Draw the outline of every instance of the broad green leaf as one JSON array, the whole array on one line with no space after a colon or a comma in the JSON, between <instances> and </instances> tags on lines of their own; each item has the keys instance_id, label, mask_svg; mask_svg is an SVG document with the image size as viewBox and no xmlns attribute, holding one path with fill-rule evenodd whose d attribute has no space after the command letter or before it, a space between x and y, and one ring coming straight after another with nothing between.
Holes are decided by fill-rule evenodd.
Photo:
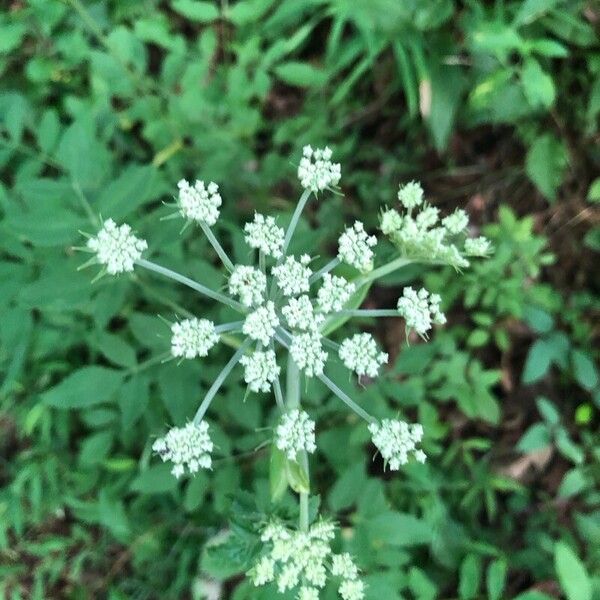
<instances>
[{"instance_id":1,"label":"broad green leaf","mask_svg":"<svg viewBox=\"0 0 600 600\"><path fill-rule=\"evenodd\" d=\"M499 559L491 562L488 567L487 572L487 580L486 580L488 600L500 600L502 599L506 582L507 564L505 560Z\"/></svg>"},{"instance_id":2,"label":"broad green leaf","mask_svg":"<svg viewBox=\"0 0 600 600\"><path fill-rule=\"evenodd\" d=\"M292 461L286 458L286 472L289 485L296 493L308 493L310 490L310 483L308 475L301 465L295 461Z\"/></svg>"},{"instance_id":3,"label":"broad green leaf","mask_svg":"<svg viewBox=\"0 0 600 600\"><path fill-rule=\"evenodd\" d=\"M107 457L113 443L114 438L114 434L112 430L105 430L94 434L85 438L80 448L79 459L82 465L91 465L101 463Z\"/></svg>"},{"instance_id":4,"label":"broad green leaf","mask_svg":"<svg viewBox=\"0 0 600 600\"><path fill-rule=\"evenodd\" d=\"M192 20L207 23L216 20L219 16L219 11L215 3L206 1L192 0L175 0L172 4L173 9L177 12Z\"/></svg>"},{"instance_id":5,"label":"broad green leaf","mask_svg":"<svg viewBox=\"0 0 600 600\"><path fill-rule=\"evenodd\" d=\"M118 335L102 331L97 334L96 343L97 347L107 359L117 366L126 367L132 367L137 364L136 353L132 346L126 342Z\"/></svg>"},{"instance_id":6,"label":"broad green leaf","mask_svg":"<svg viewBox=\"0 0 600 600\"><path fill-rule=\"evenodd\" d=\"M123 385L119 391L118 402L121 412L121 421L123 430L127 431L137 422L147 408L149 401L149 380L145 375L141 374L132 377L127 381Z\"/></svg>"},{"instance_id":7,"label":"broad green leaf","mask_svg":"<svg viewBox=\"0 0 600 600\"><path fill-rule=\"evenodd\" d=\"M514 25L521 26L530 23L549 11L556 6L562 3L564 0L525 0L521 5L514 18Z\"/></svg>"},{"instance_id":8,"label":"broad green leaf","mask_svg":"<svg viewBox=\"0 0 600 600\"><path fill-rule=\"evenodd\" d=\"M372 540L377 543L386 543L391 545L400 547L426 544L430 543L433 537L433 531L430 524L409 514L397 512L389 511L366 521L367 530Z\"/></svg>"},{"instance_id":9,"label":"broad green leaf","mask_svg":"<svg viewBox=\"0 0 600 600\"><path fill-rule=\"evenodd\" d=\"M534 141L529 150L526 157L526 170L528 175L544 196L550 200L555 200L558 187L562 184L568 161L568 157L566 149L563 143L551 134L543 134Z\"/></svg>"},{"instance_id":10,"label":"broad green leaf","mask_svg":"<svg viewBox=\"0 0 600 600\"><path fill-rule=\"evenodd\" d=\"M326 84L327 78L327 74L323 71L307 63L295 62L286 62L275 67L274 71L277 77L283 81L291 85L301 87L320 87Z\"/></svg>"},{"instance_id":11,"label":"broad green leaf","mask_svg":"<svg viewBox=\"0 0 600 600\"><path fill-rule=\"evenodd\" d=\"M278 502L282 497L288 486L288 482L286 470L286 463L287 459L284 453L273 444L272 443L270 457L269 479L271 500L274 502Z\"/></svg>"},{"instance_id":12,"label":"broad green leaf","mask_svg":"<svg viewBox=\"0 0 600 600\"><path fill-rule=\"evenodd\" d=\"M590 578L585 567L578 557L568 545L563 540L556 543L554 550L554 564L561 586L565 593L568 600L592 600L592 590Z\"/></svg>"},{"instance_id":13,"label":"broad green leaf","mask_svg":"<svg viewBox=\"0 0 600 600\"><path fill-rule=\"evenodd\" d=\"M481 558L474 554L468 554L463 561L460 568L459 591L459 596L461 600L471 600L477 596L481 581Z\"/></svg>"},{"instance_id":14,"label":"broad green leaf","mask_svg":"<svg viewBox=\"0 0 600 600\"><path fill-rule=\"evenodd\" d=\"M591 357L586 353L580 350L573 350L571 355L573 366L574 374L577 381L581 386L588 390L595 388L598 384L599 378L597 369Z\"/></svg>"},{"instance_id":15,"label":"broad green leaf","mask_svg":"<svg viewBox=\"0 0 600 600\"><path fill-rule=\"evenodd\" d=\"M568 471L564 476L558 490L558 496L562 498L569 498L581 492L587 488L588 482L583 471L579 468L575 468Z\"/></svg>"},{"instance_id":16,"label":"broad green leaf","mask_svg":"<svg viewBox=\"0 0 600 600\"><path fill-rule=\"evenodd\" d=\"M536 403L538 410L545 420L549 425L553 426L557 425L560 419L560 415L557 409L554 404L550 402L547 398L543 397L536 398Z\"/></svg>"},{"instance_id":17,"label":"broad green leaf","mask_svg":"<svg viewBox=\"0 0 600 600\"><path fill-rule=\"evenodd\" d=\"M531 347L528 353L522 375L522 379L523 383L528 384L535 382L544 376L547 372L551 364L553 355L552 350L548 342L544 340L537 340Z\"/></svg>"},{"instance_id":18,"label":"broad green leaf","mask_svg":"<svg viewBox=\"0 0 600 600\"><path fill-rule=\"evenodd\" d=\"M60 409L79 409L110 401L118 390L123 377L121 372L103 367L95 366L86 366L72 373L55 386L42 394L41 400L48 405Z\"/></svg>"},{"instance_id":19,"label":"broad green leaf","mask_svg":"<svg viewBox=\"0 0 600 600\"><path fill-rule=\"evenodd\" d=\"M130 483L130 490L146 494L157 494L171 492L177 489L178 485L178 481L171 472L172 466L171 462L153 465L143 471Z\"/></svg>"},{"instance_id":20,"label":"broad green leaf","mask_svg":"<svg viewBox=\"0 0 600 600\"><path fill-rule=\"evenodd\" d=\"M550 445L551 441L550 433L547 427L544 423L536 423L529 428L523 435L517 444L516 448L520 451L527 453L542 449Z\"/></svg>"},{"instance_id":21,"label":"broad green leaf","mask_svg":"<svg viewBox=\"0 0 600 600\"><path fill-rule=\"evenodd\" d=\"M600 176L593 181L588 190L587 199L591 202L596 203L600 203Z\"/></svg>"},{"instance_id":22,"label":"broad green leaf","mask_svg":"<svg viewBox=\"0 0 600 600\"><path fill-rule=\"evenodd\" d=\"M538 61L532 58L528 58L525 62L521 75L526 98L533 108L541 107L548 108L554 103L556 93L553 80L542 68Z\"/></svg>"}]
</instances>

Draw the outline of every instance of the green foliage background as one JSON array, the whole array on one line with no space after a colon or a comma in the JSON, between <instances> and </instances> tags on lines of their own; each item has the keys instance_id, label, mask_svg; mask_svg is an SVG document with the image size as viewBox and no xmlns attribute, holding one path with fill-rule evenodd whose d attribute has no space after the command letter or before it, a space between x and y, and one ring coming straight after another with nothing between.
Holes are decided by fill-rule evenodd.
<instances>
[{"instance_id":1,"label":"green foliage background","mask_svg":"<svg viewBox=\"0 0 600 600\"><path fill-rule=\"evenodd\" d=\"M443 295L450 320L428 343L407 345L399 325L371 325L396 362L384 378L350 394L381 417L400 413L425 424L428 461L390 478L373 455L365 427L344 414L322 386L308 386L306 403L319 424L320 459L312 464L322 511L338 517L343 540L364 570L370 599L433 598L540 600L563 596L571 600L600 599L600 473L598 337L599 163L600 62L598 5L591 1L376 0L102 1L14 0L3 3L0 22L0 598L20 598L275 598L250 586L240 577L255 547L247 522L274 511L293 511L291 495L275 508L269 502L268 451L259 448L274 417L271 398L251 395L233 378L210 412L219 451L214 470L179 485L150 453L151 440L169 424L185 423L228 355L223 348L213 361L160 364L169 332L158 316L201 314L218 319L217 309L185 291L143 274L90 284L90 271L78 272L80 230L94 232L99 215L129 222L152 244L161 262L214 287L224 281L206 241L191 228L179 235L180 222L159 221L180 177L217 180L225 198L223 218L216 227L238 262L247 257L239 227L255 210L292 212L298 190L293 163L304 143L332 146L343 167L344 197L327 197L313 206L300 230L304 246L327 249L345 221L357 216L374 228L380 207L393 204L398 182L420 178L433 203L446 210L464 206L495 246L495 256L459 276L450 270L399 272L370 293L369 304L384 307L404 282L415 276Z\"/></svg>"}]
</instances>

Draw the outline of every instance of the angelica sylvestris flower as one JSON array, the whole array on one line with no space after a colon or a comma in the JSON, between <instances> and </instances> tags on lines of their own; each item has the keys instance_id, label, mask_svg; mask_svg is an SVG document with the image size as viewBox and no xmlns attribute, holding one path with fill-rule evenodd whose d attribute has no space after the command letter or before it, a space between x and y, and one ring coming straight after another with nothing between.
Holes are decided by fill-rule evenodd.
<instances>
[{"instance_id":1,"label":"angelica sylvestris flower","mask_svg":"<svg viewBox=\"0 0 600 600\"><path fill-rule=\"evenodd\" d=\"M426 458L425 454L417 445L421 442L423 435L423 427L419 424L409 424L403 421L397 420L385 419L378 423L373 423L369 425L369 429L372 435L372 441L381 454L384 460L391 470L398 470L402 465L406 464L412 455L418 462L425 462Z\"/></svg>"},{"instance_id":2,"label":"angelica sylvestris flower","mask_svg":"<svg viewBox=\"0 0 600 600\"><path fill-rule=\"evenodd\" d=\"M277 365L275 352L272 350L263 351L257 350L251 354L243 356L239 361L244 367L244 378L250 389L254 392L269 392L272 384L279 375L281 368Z\"/></svg>"},{"instance_id":3,"label":"angelica sylvestris flower","mask_svg":"<svg viewBox=\"0 0 600 600\"><path fill-rule=\"evenodd\" d=\"M297 298L290 298L286 306L281 309L288 325L294 329L305 330L318 330L324 319L323 315L315 315L312 303L307 295L303 295Z\"/></svg>"},{"instance_id":4,"label":"angelica sylvestris flower","mask_svg":"<svg viewBox=\"0 0 600 600\"><path fill-rule=\"evenodd\" d=\"M441 297L436 294L430 294L426 289L422 288L417 292L411 286L403 289L403 295L398 301L398 310L400 315L405 319L407 328L414 329L420 336L426 336L427 332L431 329L433 323L440 324L445 324L446 318L440 309Z\"/></svg>"},{"instance_id":5,"label":"angelica sylvestris flower","mask_svg":"<svg viewBox=\"0 0 600 600\"><path fill-rule=\"evenodd\" d=\"M164 462L169 461L173 463L172 473L177 479L187 471L192 475L200 469L211 469L211 455L213 445L208 432L208 424L202 420L199 424L188 423L183 427L174 427L168 431L165 437L157 439L152 446L153 451L159 454Z\"/></svg>"},{"instance_id":6,"label":"angelica sylvestris flower","mask_svg":"<svg viewBox=\"0 0 600 600\"><path fill-rule=\"evenodd\" d=\"M458 208L455 212L449 215L442 220L442 224L450 234L456 235L464 231L468 225L469 221L468 217L464 210Z\"/></svg>"},{"instance_id":7,"label":"angelica sylvestris flower","mask_svg":"<svg viewBox=\"0 0 600 600\"><path fill-rule=\"evenodd\" d=\"M347 368L354 371L359 376L367 375L370 377L376 377L381 365L387 363L388 359L388 354L384 352L380 352L375 341L371 335L367 333L357 334L343 341L339 350L339 357Z\"/></svg>"},{"instance_id":8,"label":"angelica sylvestris flower","mask_svg":"<svg viewBox=\"0 0 600 600\"><path fill-rule=\"evenodd\" d=\"M228 284L228 289L230 294L238 297L245 306L250 307L259 305L263 302L267 286L267 282L265 274L261 271L251 266L241 265L236 265L230 276Z\"/></svg>"},{"instance_id":9,"label":"angelica sylvestris flower","mask_svg":"<svg viewBox=\"0 0 600 600\"><path fill-rule=\"evenodd\" d=\"M410 211L423 203L423 198L424 192L421 186L418 182L412 181L398 188L398 199L405 208Z\"/></svg>"},{"instance_id":10,"label":"angelica sylvestris flower","mask_svg":"<svg viewBox=\"0 0 600 600\"><path fill-rule=\"evenodd\" d=\"M307 265L311 263L311 258L308 254L303 254L298 261L294 256L288 256L283 263L272 268L272 274L275 278L279 288L285 296L292 296L308 292L310 287L309 279L312 274L311 270Z\"/></svg>"},{"instance_id":11,"label":"angelica sylvestris flower","mask_svg":"<svg viewBox=\"0 0 600 600\"><path fill-rule=\"evenodd\" d=\"M323 277L323 283L317 294L317 303L320 309L325 313L337 312L343 309L346 303L355 291L356 287L353 283L349 282L344 278L326 273Z\"/></svg>"},{"instance_id":12,"label":"angelica sylvestris flower","mask_svg":"<svg viewBox=\"0 0 600 600\"><path fill-rule=\"evenodd\" d=\"M259 341L266 347L275 333L275 329L279 324L279 320L275 311L275 304L271 301L268 302L251 313L247 316L242 329L243 333L247 335L254 340Z\"/></svg>"},{"instance_id":13,"label":"angelica sylvestris flower","mask_svg":"<svg viewBox=\"0 0 600 600\"><path fill-rule=\"evenodd\" d=\"M338 244L338 258L342 261L353 266L363 273L372 270L374 253L371 248L375 246L377 241L376 236L369 236L366 232L362 222L356 221L353 226L346 229L344 233L340 236Z\"/></svg>"},{"instance_id":14,"label":"angelica sylvestris flower","mask_svg":"<svg viewBox=\"0 0 600 600\"><path fill-rule=\"evenodd\" d=\"M364 591L365 587L363 582L360 580L344 580L338 589L339 594L343 600L362 600L364 597Z\"/></svg>"},{"instance_id":15,"label":"angelica sylvestris flower","mask_svg":"<svg viewBox=\"0 0 600 600\"><path fill-rule=\"evenodd\" d=\"M178 205L182 216L192 221L204 223L209 226L213 226L216 222L220 214L219 209L222 203L222 199L218 192L218 186L215 182L210 182L207 187L203 181L197 180L193 186L186 180L183 179L178 182L179 195L178 196Z\"/></svg>"},{"instance_id":16,"label":"angelica sylvestris flower","mask_svg":"<svg viewBox=\"0 0 600 600\"><path fill-rule=\"evenodd\" d=\"M465 253L469 256L486 256L490 253L492 248L490 241L486 238L482 236L476 238L466 238L464 245L464 249Z\"/></svg>"},{"instance_id":17,"label":"angelica sylvestris flower","mask_svg":"<svg viewBox=\"0 0 600 600\"><path fill-rule=\"evenodd\" d=\"M302 370L307 377L311 377L322 374L328 354L323 348L320 333L314 331L304 332L293 336L289 350L292 357L297 366Z\"/></svg>"},{"instance_id":18,"label":"angelica sylvestris flower","mask_svg":"<svg viewBox=\"0 0 600 600\"><path fill-rule=\"evenodd\" d=\"M174 357L180 357L191 359L198 357L206 357L209 351L219 340L219 336L216 332L214 323L206 319L191 318L175 323L171 326L172 335L171 342L171 352Z\"/></svg>"},{"instance_id":19,"label":"angelica sylvestris flower","mask_svg":"<svg viewBox=\"0 0 600 600\"><path fill-rule=\"evenodd\" d=\"M250 247L261 250L265 255L277 258L281 257L285 233L283 229L277 225L273 217L266 217L257 213L254 218L254 221L246 224L244 228L245 234L245 241Z\"/></svg>"},{"instance_id":20,"label":"angelica sylvestris flower","mask_svg":"<svg viewBox=\"0 0 600 600\"><path fill-rule=\"evenodd\" d=\"M281 421L276 430L276 436L275 440L276 446L286 454L290 460L297 460L298 453L305 451L311 453L316 450L314 428L315 430L315 424L306 412L294 409L282 417Z\"/></svg>"},{"instance_id":21,"label":"angelica sylvestris flower","mask_svg":"<svg viewBox=\"0 0 600 600\"><path fill-rule=\"evenodd\" d=\"M327 147L320 149L314 149L309 145L304 147L303 152L303 156L298 167L298 177L302 186L306 189L316 193L325 189L335 187L339 183L341 176L341 168L340 163L331 163L332 151Z\"/></svg>"},{"instance_id":22,"label":"angelica sylvestris flower","mask_svg":"<svg viewBox=\"0 0 600 600\"><path fill-rule=\"evenodd\" d=\"M110 274L115 274L133 271L135 262L140 259L143 251L147 249L146 241L138 238L133 234L130 226L126 224L118 226L112 219L108 219L104 223L102 228L95 237L91 237L87 242L87 248L95 253L98 262L106 267L106 271Z\"/></svg>"}]
</instances>

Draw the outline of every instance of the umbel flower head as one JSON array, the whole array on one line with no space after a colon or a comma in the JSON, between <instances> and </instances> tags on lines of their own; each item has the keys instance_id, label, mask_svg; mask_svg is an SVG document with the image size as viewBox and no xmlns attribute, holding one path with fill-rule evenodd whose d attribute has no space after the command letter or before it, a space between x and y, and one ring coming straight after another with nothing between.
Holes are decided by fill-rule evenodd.
<instances>
[{"instance_id":1,"label":"umbel flower head","mask_svg":"<svg viewBox=\"0 0 600 600\"><path fill-rule=\"evenodd\" d=\"M411 286L403 289L403 295L398 301L398 312L405 319L407 328L414 329L421 337L426 337L428 331L432 328L432 324L446 324L446 318L440 309L441 296L434 294L430 294L426 289L422 288L417 292Z\"/></svg>"},{"instance_id":2,"label":"umbel flower head","mask_svg":"<svg viewBox=\"0 0 600 600\"><path fill-rule=\"evenodd\" d=\"M290 460L296 461L299 453L303 451L311 453L316 450L314 428L315 430L315 424L306 412L294 409L282 417L281 421L276 430L276 446L281 450L285 452Z\"/></svg>"},{"instance_id":3,"label":"umbel flower head","mask_svg":"<svg viewBox=\"0 0 600 600\"><path fill-rule=\"evenodd\" d=\"M202 223L212 227L217 221L220 213L219 208L222 203L222 199L218 192L218 185L211 181L207 186L203 181L197 180L193 186L186 180L183 179L178 182L179 193L178 196L178 205L182 216L191 221Z\"/></svg>"},{"instance_id":4,"label":"umbel flower head","mask_svg":"<svg viewBox=\"0 0 600 600\"><path fill-rule=\"evenodd\" d=\"M331 162L332 152L327 146L323 149L313 149L309 144L303 148L303 155L298 168L298 177L302 186L306 189L316 193L329 188L334 188L339 183L341 176L341 168L340 164Z\"/></svg>"},{"instance_id":5,"label":"umbel flower head","mask_svg":"<svg viewBox=\"0 0 600 600\"><path fill-rule=\"evenodd\" d=\"M416 446L421 442L423 435L423 427L419 424L409 424L403 421L397 420L385 419L378 423L377 422L369 424L369 429L372 435L372 440L391 470L397 470L408 462L411 455L419 462L425 462L426 456L424 452Z\"/></svg>"},{"instance_id":6,"label":"umbel flower head","mask_svg":"<svg viewBox=\"0 0 600 600\"><path fill-rule=\"evenodd\" d=\"M380 352L375 341L369 333L354 334L354 336L343 341L339 351L339 357L347 368L353 371L359 376L367 375L370 377L377 377L380 366L388 362L388 354L384 352Z\"/></svg>"},{"instance_id":7,"label":"umbel flower head","mask_svg":"<svg viewBox=\"0 0 600 600\"><path fill-rule=\"evenodd\" d=\"M171 327L172 334L171 343L171 352L174 357L182 357L188 359L207 356L209 351L219 340L219 336L216 332L215 326L213 322L206 319L201 319L193 318L174 323Z\"/></svg>"},{"instance_id":8,"label":"umbel flower head","mask_svg":"<svg viewBox=\"0 0 600 600\"><path fill-rule=\"evenodd\" d=\"M126 224L118 226L112 219L108 219L104 223L102 228L95 237L88 238L87 248L96 254L97 262L105 266L107 273L112 275L120 273L133 271L135 262L140 259L143 251L147 249L146 241L138 238L133 234L130 226Z\"/></svg>"}]
</instances>

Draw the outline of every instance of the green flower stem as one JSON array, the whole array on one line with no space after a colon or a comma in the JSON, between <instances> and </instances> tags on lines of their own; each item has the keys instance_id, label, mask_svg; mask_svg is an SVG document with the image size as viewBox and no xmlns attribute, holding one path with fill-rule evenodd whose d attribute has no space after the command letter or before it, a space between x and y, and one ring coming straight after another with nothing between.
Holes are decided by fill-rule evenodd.
<instances>
[{"instance_id":1,"label":"green flower stem","mask_svg":"<svg viewBox=\"0 0 600 600\"><path fill-rule=\"evenodd\" d=\"M368 283L385 276L405 266L414 262L412 259L408 259L404 257L397 257L397 258L375 269L369 273L362 276L355 280L356 287L358 288Z\"/></svg>"},{"instance_id":2,"label":"green flower stem","mask_svg":"<svg viewBox=\"0 0 600 600\"><path fill-rule=\"evenodd\" d=\"M243 327L244 321L237 321L223 324L215 326L215 332L219 334L234 331L241 331L242 327Z\"/></svg>"},{"instance_id":3,"label":"green flower stem","mask_svg":"<svg viewBox=\"0 0 600 600\"><path fill-rule=\"evenodd\" d=\"M398 310L390 309L354 309L352 310L342 310L335 314L342 316L359 317L400 317Z\"/></svg>"},{"instance_id":4,"label":"green flower stem","mask_svg":"<svg viewBox=\"0 0 600 600\"><path fill-rule=\"evenodd\" d=\"M322 268L311 276L309 280L309 284L311 285L319 280L327 273L328 273L340 264L340 259L336 257L329 262Z\"/></svg>"},{"instance_id":5,"label":"green flower stem","mask_svg":"<svg viewBox=\"0 0 600 600\"><path fill-rule=\"evenodd\" d=\"M212 231L212 229L205 222L199 222L200 226L205 235L211 244L226 268L230 272L232 272L234 268L233 264Z\"/></svg>"},{"instance_id":6,"label":"green flower stem","mask_svg":"<svg viewBox=\"0 0 600 600\"><path fill-rule=\"evenodd\" d=\"M273 383L274 393L277 405L282 412L285 412L285 404L284 400L280 381L278 376Z\"/></svg>"},{"instance_id":7,"label":"green flower stem","mask_svg":"<svg viewBox=\"0 0 600 600\"><path fill-rule=\"evenodd\" d=\"M301 196L294 212L286 233L282 250L282 256L279 262L281 262L285 256L290 242L298 223L299 219L310 196L311 192L310 190L305 190Z\"/></svg>"},{"instance_id":8,"label":"green flower stem","mask_svg":"<svg viewBox=\"0 0 600 600\"><path fill-rule=\"evenodd\" d=\"M156 365L164 363L172 358L171 354L167 352L150 358L143 362L131 367L125 371L125 376L135 375Z\"/></svg>"},{"instance_id":9,"label":"green flower stem","mask_svg":"<svg viewBox=\"0 0 600 600\"><path fill-rule=\"evenodd\" d=\"M287 405L289 409L300 408L300 371L290 355L288 355L286 376L287 390ZM300 492L299 497L299 528L303 531L307 531L309 526L309 508L308 504L309 496L308 492ZM310 480L308 459L306 452L304 451L299 454L299 462L306 474L308 480Z\"/></svg>"},{"instance_id":10,"label":"green flower stem","mask_svg":"<svg viewBox=\"0 0 600 600\"><path fill-rule=\"evenodd\" d=\"M247 313L247 309L240 303L224 295L169 269L156 264L144 259L140 259L135 263L141 267L157 273L183 284L208 297L226 305L241 313Z\"/></svg>"},{"instance_id":11,"label":"green flower stem","mask_svg":"<svg viewBox=\"0 0 600 600\"><path fill-rule=\"evenodd\" d=\"M237 364L251 343L251 341L248 337L242 344L222 370L213 383L197 411L194 417L193 421L196 425L200 423L215 396L218 392L228 375Z\"/></svg>"},{"instance_id":12,"label":"green flower stem","mask_svg":"<svg viewBox=\"0 0 600 600\"><path fill-rule=\"evenodd\" d=\"M374 423L377 421L357 404L331 380L324 374L319 376L319 379L341 400L352 410L359 416L369 423Z\"/></svg>"}]
</instances>

